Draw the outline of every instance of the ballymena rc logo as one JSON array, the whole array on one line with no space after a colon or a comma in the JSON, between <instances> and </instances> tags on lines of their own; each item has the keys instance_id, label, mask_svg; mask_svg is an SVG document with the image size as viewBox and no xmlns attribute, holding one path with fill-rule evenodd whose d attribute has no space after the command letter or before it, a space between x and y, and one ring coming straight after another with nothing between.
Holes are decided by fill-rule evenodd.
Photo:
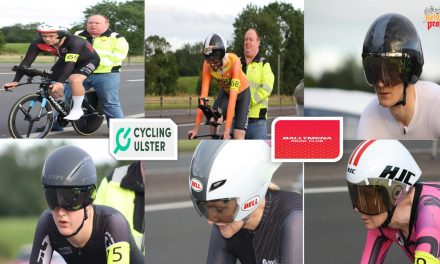
<instances>
[{"instance_id":1,"label":"ballymena rc logo","mask_svg":"<svg viewBox=\"0 0 440 264\"><path fill-rule=\"evenodd\" d=\"M194 190L196 192L201 192L203 190L203 186L201 182L198 179L194 178L192 179L191 180L191 186L192 190Z\"/></svg>"},{"instance_id":2,"label":"ballymena rc logo","mask_svg":"<svg viewBox=\"0 0 440 264\"><path fill-rule=\"evenodd\" d=\"M332 137L328 136L327 137L323 136L285 136L281 139L283 139L283 141L287 141L293 143L321 143L332 140Z\"/></svg>"},{"instance_id":3,"label":"ballymena rc logo","mask_svg":"<svg viewBox=\"0 0 440 264\"><path fill-rule=\"evenodd\" d=\"M426 7L424 12L425 20L425 21L427 25L427 29L429 30L433 27L435 27L440 28L440 8L435 8L431 5L430 7Z\"/></svg>"}]
</instances>

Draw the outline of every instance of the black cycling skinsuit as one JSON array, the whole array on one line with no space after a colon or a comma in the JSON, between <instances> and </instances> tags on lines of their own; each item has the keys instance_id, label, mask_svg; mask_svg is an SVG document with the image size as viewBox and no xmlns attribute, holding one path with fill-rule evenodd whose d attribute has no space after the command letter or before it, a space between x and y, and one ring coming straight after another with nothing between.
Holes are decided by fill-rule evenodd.
<instances>
[{"instance_id":1,"label":"black cycling skinsuit","mask_svg":"<svg viewBox=\"0 0 440 264\"><path fill-rule=\"evenodd\" d=\"M217 226L213 225L210 241L207 264L224 264L235 263L238 258L242 264L271 264L302 263L302 197L300 194L286 191L269 191L266 195L266 201L263 216L257 228L253 231L242 229L232 237L228 239L223 238Z\"/></svg>"},{"instance_id":2,"label":"black cycling skinsuit","mask_svg":"<svg viewBox=\"0 0 440 264\"><path fill-rule=\"evenodd\" d=\"M67 35L64 40L63 45L58 49L45 43L42 38L39 38L30 44L30 45L24 59L20 64L20 67L29 68L40 52L46 52L58 57L59 58L52 68L52 74L50 79L57 82L63 83L72 73L76 73L88 76L98 67L100 60L99 56L90 43L80 37L72 35ZM13 81L15 82L19 82L23 75L21 72L17 71Z\"/></svg>"},{"instance_id":3,"label":"black cycling skinsuit","mask_svg":"<svg viewBox=\"0 0 440 264\"><path fill-rule=\"evenodd\" d=\"M93 205L94 214L93 223L93 228L91 236L83 248L74 248L58 231L50 210L46 210L41 216L37 226L30 260L30 264L49 264L52 254L54 250L61 254L67 263L81 264L88 263L113 263L117 264L121 259L125 259L129 256L131 264L144 263L144 259L133 238L127 221L121 213L111 207L98 205ZM129 249L123 246L116 246L120 244L129 244ZM105 253L109 254L109 261Z\"/></svg>"}]
</instances>

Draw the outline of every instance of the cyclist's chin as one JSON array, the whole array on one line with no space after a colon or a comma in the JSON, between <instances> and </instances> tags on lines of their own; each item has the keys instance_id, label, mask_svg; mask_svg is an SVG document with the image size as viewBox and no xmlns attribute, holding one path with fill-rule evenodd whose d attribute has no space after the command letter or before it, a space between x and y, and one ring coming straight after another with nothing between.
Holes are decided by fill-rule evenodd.
<instances>
[{"instance_id":1,"label":"cyclist's chin","mask_svg":"<svg viewBox=\"0 0 440 264\"><path fill-rule=\"evenodd\" d=\"M230 238L236 234L243 226L243 222L241 221L238 221L227 224L216 224L220 231L222 236L227 239Z\"/></svg>"}]
</instances>

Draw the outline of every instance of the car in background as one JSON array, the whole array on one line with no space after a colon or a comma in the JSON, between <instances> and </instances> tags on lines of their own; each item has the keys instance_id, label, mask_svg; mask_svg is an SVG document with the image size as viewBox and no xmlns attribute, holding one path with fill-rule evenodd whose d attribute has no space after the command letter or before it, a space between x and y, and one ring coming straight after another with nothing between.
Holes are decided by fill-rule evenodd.
<instances>
[{"instance_id":1,"label":"car in background","mask_svg":"<svg viewBox=\"0 0 440 264\"><path fill-rule=\"evenodd\" d=\"M374 93L368 93L363 91L353 90L346 90L331 88L312 88L306 87L304 90L304 116L332 116L343 117L343 121L344 139L356 139L357 129L361 114L363 110L376 96Z\"/></svg>"},{"instance_id":2,"label":"car in background","mask_svg":"<svg viewBox=\"0 0 440 264\"><path fill-rule=\"evenodd\" d=\"M24 244L20 249L16 259L13 263L14 264L26 264L30 263L30 257L32 248L32 244ZM66 263L62 257L58 252L54 251L52 257L51 262L49 263L54 264L66 264Z\"/></svg>"}]
</instances>

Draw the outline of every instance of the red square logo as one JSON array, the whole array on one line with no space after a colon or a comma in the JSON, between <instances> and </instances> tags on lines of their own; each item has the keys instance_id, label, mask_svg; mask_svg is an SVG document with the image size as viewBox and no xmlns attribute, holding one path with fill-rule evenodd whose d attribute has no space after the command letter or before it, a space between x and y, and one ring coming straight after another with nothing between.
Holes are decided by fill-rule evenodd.
<instances>
[{"instance_id":1,"label":"red square logo","mask_svg":"<svg viewBox=\"0 0 440 264\"><path fill-rule=\"evenodd\" d=\"M306 162L334 162L339 160L342 156L342 144L343 140L342 117L282 117L274 120L272 124L272 161L279 161Z\"/></svg>"}]
</instances>

